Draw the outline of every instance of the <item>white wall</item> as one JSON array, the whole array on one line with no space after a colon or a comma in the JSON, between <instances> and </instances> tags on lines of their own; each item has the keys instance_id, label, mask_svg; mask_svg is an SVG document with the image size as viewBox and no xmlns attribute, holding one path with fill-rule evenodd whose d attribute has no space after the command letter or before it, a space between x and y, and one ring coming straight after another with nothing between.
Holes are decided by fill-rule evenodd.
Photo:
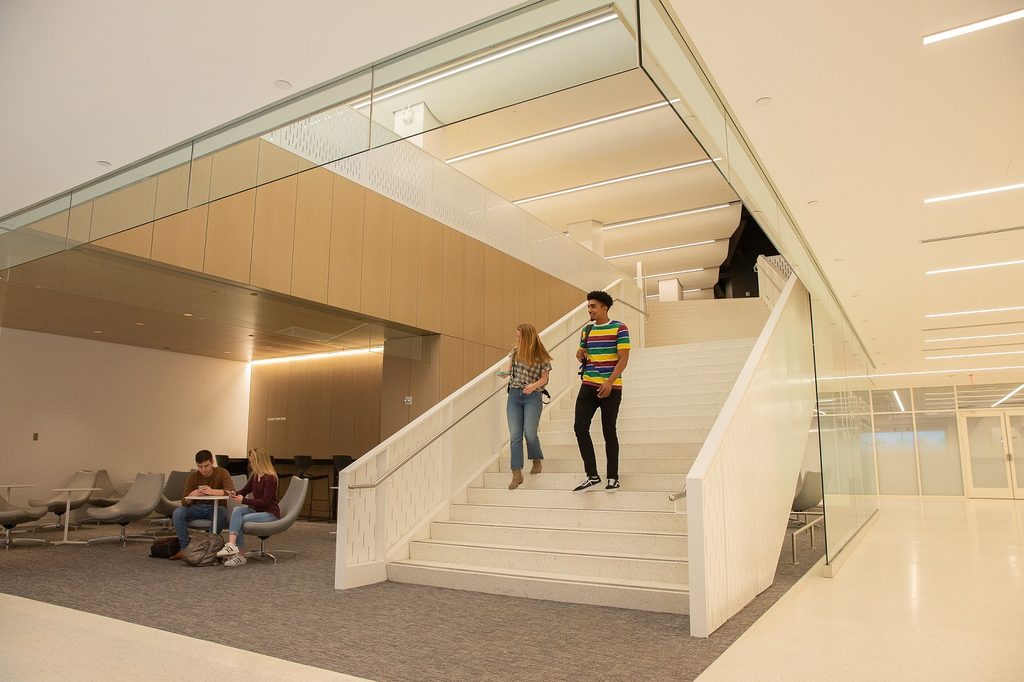
<instances>
[{"instance_id":1,"label":"white wall","mask_svg":"<svg viewBox=\"0 0 1024 682\"><path fill-rule=\"evenodd\" d=\"M246 446L249 392L249 364L39 333L0 328L0 484L33 483L41 487L13 493L15 502L52 495L48 489L64 485L77 468L107 468L115 484L132 479L138 471L165 472L194 466L194 453L203 448L241 456ZM32 441L33 433L39 433L39 441Z\"/></svg>"}]
</instances>

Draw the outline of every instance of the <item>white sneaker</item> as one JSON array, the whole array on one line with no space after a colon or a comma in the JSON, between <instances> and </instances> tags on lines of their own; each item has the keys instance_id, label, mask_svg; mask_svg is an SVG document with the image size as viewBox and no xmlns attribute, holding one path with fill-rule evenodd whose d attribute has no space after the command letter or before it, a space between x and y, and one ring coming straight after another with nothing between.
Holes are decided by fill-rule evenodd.
<instances>
[{"instance_id":1,"label":"white sneaker","mask_svg":"<svg viewBox=\"0 0 1024 682\"><path fill-rule=\"evenodd\" d=\"M233 556L238 554L238 548L236 544L232 543L226 543L223 548L216 553L216 557L220 558L224 558Z\"/></svg>"},{"instance_id":2,"label":"white sneaker","mask_svg":"<svg viewBox=\"0 0 1024 682\"><path fill-rule=\"evenodd\" d=\"M234 567L241 566L246 564L246 558L240 554L236 554L224 560L223 565L227 567Z\"/></svg>"}]
</instances>

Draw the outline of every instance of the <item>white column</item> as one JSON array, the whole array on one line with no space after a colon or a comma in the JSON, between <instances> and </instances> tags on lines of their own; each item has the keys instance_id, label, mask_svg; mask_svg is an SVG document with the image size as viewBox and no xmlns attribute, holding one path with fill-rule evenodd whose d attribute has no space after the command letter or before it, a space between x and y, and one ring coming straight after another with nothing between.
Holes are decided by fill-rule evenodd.
<instances>
[{"instance_id":1,"label":"white column","mask_svg":"<svg viewBox=\"0 0 1024 682\"><path fill-rule=\"evenodd\" d=\"M422 133L439 127L443 124L436 119L425 103L421 102L410 106L402 108L394 112L394 122L393 129L400 136L422 148Z\"/></svg>"},{"instance_id":2,"label":"white column","mask_svg":"<svg viewBox=\"0 0 1024 682\"><path fill-rule=\"evenodd\" d=\"M659 281L659 302L674 301L679 301L683 300L683 288L678 279L673 278Z\"/></svg>"},{"instance_id":3,"label":"white column","mask_svg":"<svg viewBox=\"0 0 1024 682\"><path fill-rule=\"evenodd\" d=\"M599 256L604 256L603 232L603 223L593 220L586 220L580 222L569 224L568 227L569 237L573 240L589 249Z\"/></svg>"}]
</instances>

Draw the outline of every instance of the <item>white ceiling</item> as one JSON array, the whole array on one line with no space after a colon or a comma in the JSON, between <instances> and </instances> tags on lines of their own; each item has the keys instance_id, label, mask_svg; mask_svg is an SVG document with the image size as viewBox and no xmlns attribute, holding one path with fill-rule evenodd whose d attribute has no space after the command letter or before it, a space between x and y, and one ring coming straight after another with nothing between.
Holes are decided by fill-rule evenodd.
<instances>
[{"instance_id":1,"label":"white ceiling","mask_svg":"<svg viewBox=\"0 0 1024 682\"><path fill-rule=\"evenodd\" d=\"M927 276L928 269L1024 259L1024 229L997 235L921 244L923 239L1024 226L1024 190L925 205L925 198L1024 182L1024 20L923 47L922 36L1022 8L1021 0L952 0L851 3L820 2L752 3L741 0L671 0L674 10L807 238L812 249L882 373L1024 365L1024 354L925 361L925 348L1017 342L1012 346L929 353L933 355L977 352L1024 351L1023 337L936 344L925 339L1024 331L1024 311L930 319L925 314L1024 305L1024 265L983 270ZM996 373L982 372L975 377L978 382L995 380ZM1004 379L1024 378L1024 371L1011 371ZM986 325L936 331L923 330L964 325ZM754 104L760 97L772 97L771 105Z\"/></svg>"},{"instance_id":2,"label":"white ceiling","mask_svg":"<svg viewBox=\"0 0 1024 682\"><path fill-rule=\"evenodd\" d=\"M906 1L862 3L751 3L740 0L673 0L674 7L717 84L795 216L881 373L1024 364L1024 354L948 361L923 360L927 338L1024 330L1024 312L926 320L925 313L1024 305L1024 266L932 276L922 274L929 269L1020 258L1024 251L1024 230L993 236L921 244L920 240L1024 225L1024 190L925 206L927 197L1024 181L1024 21L930 46L921 46L922 35L1020 8L1020 0L936 0L924 6ZM165 6L123 0L99 2L9 0L0 5L0 131L0 215L108 172L94 162L108 159L116 168L289 95L271 85L276 78L292 81L294 93L519 3L506 0L447 0L441 12L436 4L383 0L373 3L302 0L284 6L274 3L184 1ZM923 329L998 322L1011 324L927 332ZM558 200L551 200L550 220L563 220ZM773 98L769 106L753 104L764 95ZM977 378L996 381L994 372Z\"/></svg>"}]
</instances>

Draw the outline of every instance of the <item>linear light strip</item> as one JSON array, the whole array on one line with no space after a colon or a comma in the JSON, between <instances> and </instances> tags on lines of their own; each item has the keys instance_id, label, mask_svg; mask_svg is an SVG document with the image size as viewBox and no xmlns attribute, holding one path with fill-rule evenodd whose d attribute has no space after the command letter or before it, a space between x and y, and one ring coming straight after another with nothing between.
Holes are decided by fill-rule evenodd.
<instances>
[{"instance_id":1,"label":"linear light strip","mask_svg":"<svg viewBox=\"0 0 1024 682\"><path fill-rule=\"evenodd\" d=\"M696 288L694 289L684 289L682 293L693 293L705 290L701 288ZM659 297L661 294L650 294L645 297L648 298L652 298Z\"/></svg>"},{"instance_id":2,"label":"linear light strip","mask_svg":"<svg viewBox=\"0 0 1024 682\"><path fill-rule=\"evenodd\" d=\"M606 260L616 259L620 258L674 250L693 247L703 245L714 244L717 240L712 239L698 242L651 249L615 255L605 257Z\"/></svg>"},{"instance_id":3,"label":"linear light strip","mask_svg":"<svg viewBox=\"0 0 1024 682\"><path fill-rule=\"evenodd\" d=\"M1024 389L1024 384L1022 384L1009 393L991 406L993 408L994 408L1011 398L1023 389Z\"/></svg>"},{"instance_id":4,"label":"linear light strip","mask_svg":"<svg viewBox=\"0 0 1024 682\"><path fill-rule=\"evenodd\" d=\"M923 37L922 44L927 45L997 26L1017 20L1024 19L1024 9L1020 9L1012 12L951 29Z\"/></svg>"},{"instance_id":5,"label":"linear light strip","mask_svg":"<svg viewBox=\"0 0 1024 682\"><path fill-rule=\"evenodd\" d=\"M959 337L951 337L926 340L923 342L928 343L943 342L969 340L975 340L995 338L1001 338L1019 336L1024 336L1024 332L1016 332L1012 333L994 334Z\"/></svg>"},{"instance_id":6,"label":"linear light strip","mask_svg":"<svg viewBox=\"0 0 1024 682\"><path fill-rule=\"evenodd\" d=\"M515 206L535 201L563 195L641 178L700 166L712 163L712 159L701 160L629 175L557 191L520 199L512 202Z\"/></svg>"},{"instance_id":7,"label":"linear light strip","mask_svg":"<svg viewBox=\"0 0 1024 682\"><path fill-rule=\"evenodd\" d=\"M677 271L655 274L645 275L644 278L645 279L675 275L684 274L702 271L706 269L702 267L697 267L699 268L695 268Z\"/></svg>"},{"instance_id":8,"label":"linear light strip","mask_svg":"<svg viewBox=\"0 0 1024 682\"><path fill-rule=\"evenodd\" d=\"M651 104L567 126L565 127L533 135L447 159L446 163L450 164L487 154L558 135L645 112L669 105L668 100Z\"/></svg>"},{"instance_id":9,"label":"linear light strip","mask_svg":"<svg viewBox=\"0 0 1024 682\"><path fill-rule=\"evenodd\" d=\"M362 349L355 349L331 352L320 353L255 360L250 362L251 365L265 365L296 361L302 361L324 359L328 358L373 353L382 353L384 349L383 345Z\"/></svg>"},{"instance_id":10,"label":"linear light strip","mask_svg":"<svg viewBox=\"0 0 1024 682\"><path fill-rule=\"evenodd\" d=\"M970 354L961 354L925 357L925 360L950 359L980 357L1001 356L1019 354L1024 354L1024 350L1018 351L1006 351L982 353Z\"/></svg>"},{"instance_id":11,"label":"linear light strip","mask_svg":"<svg viewBox=\"0 0 1024 682\"><path fill-rule=\"evenodd\" d=\"M870 374L864 374L843 376L827 377L822 377L821 381L830 381L905 376L920 376L942 374L950 375L996 371L1024 370L1024 365L1018 365L1014 366L983 367L971 368L951 368L932 370L925 370L905 372L897 372Z\"/></svg>"},{"instance_id":12,"label":"linear light strip","mask_svg":"<svg viewBox=\"0 0 1024 682\"><path fill-rule=\"evenodd\" d=\"M1013 261L1008 261L984 264L949 268L928 271L924 274L930 275L966 271L998 267L1024 264L1024 260L1015 260Z\"/></svg>"},{"instance_id":13,"label":"linear light strip","mask_svg":"<svg viewBox=\"0 0 1024 682\"><path fill-rule=\"evenodd\" d=\"M687 216L701 213L729 208L733 203L726 203L717 205L688 210L631 220L608 224L602 227L602 230L609 230L629 226L664 220L679 217Z\"/></svg>"},{"instance_id":14,"label":"linear light strip","mask_svg":"<svg viewBox=\"0 0 1024 682\"><path fill-rule=\"evenodd\" d=\"M925 204L935 203L958 199L984 195L1020 189L1024 188L1024 183L1018 183L1016 184L1003 186L978 190L949 195L930 198L924 200Z\"/></svg>"},{"instance_id":15,"label":"linear light strip","mask_svg":"<svg viewBox=\"0 0 1024 682\"><path fill-rule=\"evenodd\" d=\"M906 411L901 399L897 391L893 389L892 393L898 405L901 412L905 412Z\"/></svg>"},{"instance_id":16,"label":"linear light strip","mask_svg":"<svg viewBox=\"0 0 1024 682\"><path fill-rule=\"evenodd\" d=\"M985 309L939 313L926 314L925 318L936 318L976 314L1017 311L1020 310L1024 310L1024 306L1012 306L1014 307L1009 307L989 309Z\"/></svg>"},{"instance_id":17,"label":"linear light strip","mask_svg":"<svg viewBox=\"0 0 1024 682\"><path fill-rule=\"evenodd\" d=\"M618 15L614 12L609 12L597 17L521 44L440 72L378 95L357 104L353 108L360 109L410 91L503 58L575 33L616 19Z\"/></svg>"}]
</instances>

